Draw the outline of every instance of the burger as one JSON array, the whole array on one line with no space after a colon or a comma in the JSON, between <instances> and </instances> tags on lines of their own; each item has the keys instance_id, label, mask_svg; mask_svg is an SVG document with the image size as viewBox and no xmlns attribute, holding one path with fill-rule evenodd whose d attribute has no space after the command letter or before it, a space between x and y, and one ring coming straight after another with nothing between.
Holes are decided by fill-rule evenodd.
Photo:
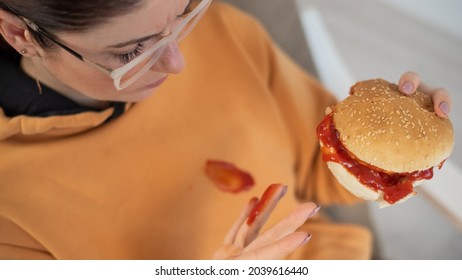
<instances>
[{"instance_id":1,"label":"burger","mask_svg":"<svg viewBox=\"0 0 462 280\"><path fill-rule=\"evenodd\" d=\"M349 96L335 106L327 109L325 117L317 127L317 134L321 148L322 157L340 184L353 194L365 200L377 201L380 207L401 203L415 195L414 187L426 180L430 180L433 176L433 167L441 167L452 151L454 143L454 134L452 125L449 120L436 115L431 97L419 91L409 96L400 93L397 85L393 84L381 79L360 81L351 87Z\"/></svg>"}]
</instances>

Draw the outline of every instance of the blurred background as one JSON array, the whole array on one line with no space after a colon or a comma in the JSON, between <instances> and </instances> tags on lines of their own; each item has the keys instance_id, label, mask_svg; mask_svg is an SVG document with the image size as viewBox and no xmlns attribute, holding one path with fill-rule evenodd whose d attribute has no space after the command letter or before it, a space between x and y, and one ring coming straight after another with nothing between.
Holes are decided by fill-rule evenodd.
<instances>
[{"instance_id":1,"label":"blurred background","mask_svg":"<svg viewBox=\"0 0 462 280\"><path fill-rule=\"evenodd\" d=\"M346 97L350 86L356 81L380 77L396 83L404 71L412 70L420 74L423 81L432 86L446 88L451 93L453 105L450 117L455 129L456 143L453 154L442 169L435 171L435 179L416 190L419 194L404 204L381 209L375 204L366 204L355 208L335 207L326 210L339 222L355 222L364 224L372 229L376 238L374 259L462 259L462 148L457 144L462 135L462 10L462 1L456 0L262 0L225 0L253 14L262 22L279 45L299 64L318 78L328 88L340 98Z\"/></svg>"}]
</instances>

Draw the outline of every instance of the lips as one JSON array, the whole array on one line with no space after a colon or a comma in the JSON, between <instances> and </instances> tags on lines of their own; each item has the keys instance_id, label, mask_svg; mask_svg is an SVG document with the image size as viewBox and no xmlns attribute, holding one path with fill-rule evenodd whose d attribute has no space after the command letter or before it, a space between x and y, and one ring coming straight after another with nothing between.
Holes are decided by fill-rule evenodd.
<instances>
[{"instance_id":1,"label":"lips","mask_svg":"<svg viewBox=\"0 0 462 280\"><path fill-rule=\"evenodd\" d=\"M159 86L166 80L168 76L164 76L166 77L161 78L153 83L147 85L141 88L141 90L144 90L153 89Z\"/></svg>"}]
</instances>

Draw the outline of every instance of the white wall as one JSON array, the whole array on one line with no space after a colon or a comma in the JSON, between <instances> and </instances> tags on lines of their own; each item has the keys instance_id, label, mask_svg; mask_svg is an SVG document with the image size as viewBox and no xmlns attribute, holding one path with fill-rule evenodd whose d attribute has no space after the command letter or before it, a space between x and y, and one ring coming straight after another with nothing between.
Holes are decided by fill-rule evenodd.
<instances>
[{"instance_id":1,"label":"white wall","mask_svg":"<svg viewBox=\"0 0 462 280\"><path fill-rule=\"evenodd\" d=\"M458 0L379 0L403 12L432 24L443 31L449 33L453 36L457 37L462 41L462 1Z\"/></svg>"}]
</instances>

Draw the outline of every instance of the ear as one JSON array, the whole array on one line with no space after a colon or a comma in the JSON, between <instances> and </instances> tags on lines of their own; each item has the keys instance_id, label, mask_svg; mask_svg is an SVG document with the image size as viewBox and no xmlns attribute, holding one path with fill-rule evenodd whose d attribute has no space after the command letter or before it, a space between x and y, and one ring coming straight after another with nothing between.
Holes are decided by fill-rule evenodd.
<instances>
[{"instance_id":1,"label":"ear","mask_svg":"<svg viewBox=\"0 0 462 280\"><path fill-rule=\"evenodd\" d=\"M32 35L27 28L26 24L19 17L8 12L0 8L0 32L6 42L10 45L20 53L26 51L24 55L29 56L33 56L37 55L43 51L33 39Z\"/></svg>"}]
</instances>

